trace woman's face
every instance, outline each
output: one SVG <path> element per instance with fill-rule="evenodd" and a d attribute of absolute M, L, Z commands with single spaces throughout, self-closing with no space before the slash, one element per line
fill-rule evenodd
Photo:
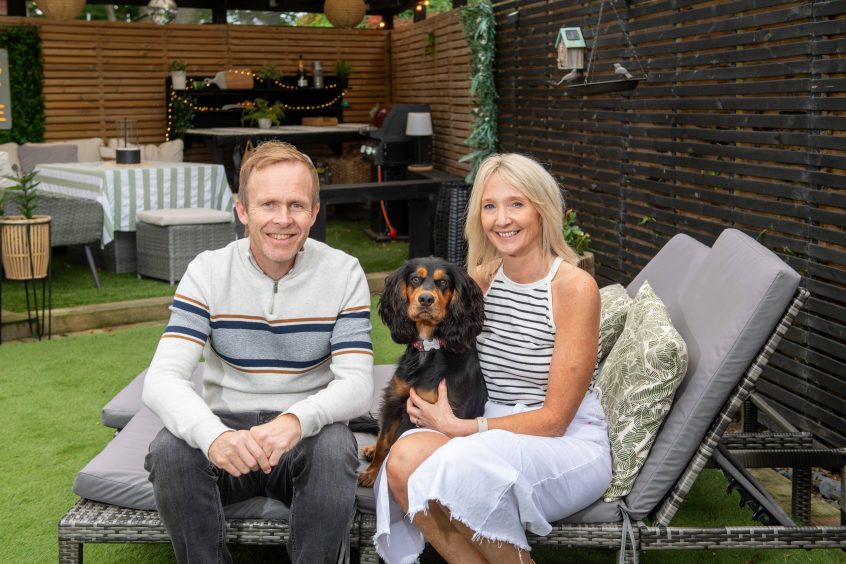
<path fill-rule="evenodd" d="M 481 203 L 481 222 L 485 234 L 502 256 L 521 256 L 540 248 L 541 238 L 541 216 L 525 195 L 500 177 L 500 174 L 493 174 L 484 185 Z"/>

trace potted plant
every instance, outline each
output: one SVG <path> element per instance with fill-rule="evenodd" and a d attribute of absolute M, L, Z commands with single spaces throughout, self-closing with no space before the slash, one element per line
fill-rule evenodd
<path fill-rule="evenodd" d="M 280 81 L 282 78 L 282 72 L 275 64 L 265 64 L 260 67 L 256 73 L 256 77 L 264 81 L 265 88 L 273 88 L 276 81 Z"/>
<path fill-rule="evenodd" d="M 263 129 L 269 128 L 273 125 L 279 125 L 281 118 L 285 115 L 281 103 L 277 101 L 270 105 L 269 102 L 261 98 L 254 99 L 254 105 L 244 109 L 241 118 L 241 123 L 243 124 L 248 121 L 252 124 L 258 123 L 258 126 Z"/>
<path fill-rule="evenodd" d="M 353 69 L 352 65 L 347 60 L 341 59 L 336 61 L 335 66 L 335 74 L 338 80 L 342 90 L 346 90 L 348 87 L 348 83 L 349 77 Z"/>
<path fill-rule="evenodd" d="M 34 181 L 37 172 L 33 171 L 27 174 L 5 176 L 15 184 L 6 189 L 0 199 L 0 239 L 2 239 L 2 263 L 6 277 L 12 280 L 28 280 L 44 278 L 47 274 L 50 256 L 50 216 L 35 215 L 37 204 L 37 195 L 36 188 L 39 183 Z M 17 209 L 18 215 L 5 215 L 5 206 L 11 202 Z M 18 167 L 12 166 L 16 173 Z"/>
<path fill-rule="evenodd" d="M 186 76 L 187 64 L 182 61 L 175 60 L 170 63 L 169 68 L 171 73 L 172 85 L 175 90 L 184 90 L 186 87 Z"/>
<path fill-rule="evenodd" d="M 595 276 L 595 261 L 593 253 L 586 251 L 590 242 L 590 235 L 584 232 L 578 224 L 576 211 L 571 209 L 564 212 L 563 230 L 566 242 L 579 256 L 579 261 L 578 266 Z"/>

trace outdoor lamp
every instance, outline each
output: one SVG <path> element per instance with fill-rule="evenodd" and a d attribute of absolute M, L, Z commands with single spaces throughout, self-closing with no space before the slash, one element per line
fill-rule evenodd
<path fill-rule="evenodd" d="M 406 131 L 406 135 L 412 137 L 413 146 L 412 163 L 409 168 L 420 170 L 431 170 L 432 166 L 432 138 L 433 132 L 431 116 L 430 112 L 409 112 L 407 116 Z"/>
<path fill-rule="evenodd" d="M 133 119 L 124 118 L 121 120 L 116 120 L 115 125 L 115 129 L 118 134 L 116 151 L 116 164 L 139 164 L 141 161 L 141 151 L 138 145 L 137 121 Z"/>

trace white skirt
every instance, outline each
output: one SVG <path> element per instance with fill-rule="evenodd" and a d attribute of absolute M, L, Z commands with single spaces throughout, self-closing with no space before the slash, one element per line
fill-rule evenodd
<path fill-rule="evenodd" d="M 390 493 L 384 463 L 374 485 L 377 524 L 374 544 L 379 555 L 389 564 L 410 564 L 416 562 L 425 545 L 424 537 L 411 522 L 415 513 L 427 511 L 429 500 L 435 500 L 448 509 L 451 516 L 477 532 L 473 540 L 503 541 L 529 551 L 525 529 L 542 536 L 551 532 L 551 523 L 583 509 L 600 498 L 611 480 L 611 457 L 605 417 L 598 397 L 590 392 L 582 402 L 566 433 L 560 437 L 542 437 L 495 430 L 452 439 L 436 451 L 410 476 L 408 484 L 409 510 L 405 515 Z M 511 406 L 487 402 L 484 416 L 492 418 L 531 410 L 523 405 Z M 428 429 L 414 429 L 405 433 L 436 432 Z"/>

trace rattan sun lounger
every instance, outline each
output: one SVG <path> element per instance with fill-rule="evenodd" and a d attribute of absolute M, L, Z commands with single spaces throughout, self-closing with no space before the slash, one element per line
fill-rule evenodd
<path fill-rule="evenodd" d="M 799 468 L 812 464 L 844 466 L 845 450 L 812 450 L 809 435 L 783 433 L 724 435 L 726 428 L 744 404 L 766 364 L 806 300 L 809 292 L 799 287 L 799 276 L 767 249 L 736 230 L 726 230 L 711 248 L 683 235 L 675 236 L 628 286 L 632 296 L 646 279 L 668 308 L 676 329 L 684 336 L 690 355 L 690 367 L 630 494 L 620 501 L 598 502 L 560 522 L 547 537 L 529 536 L 532 544 L 540 546 L 605 548 L 620 551 L 621 559 L 636 560 L 640 550 L 739 548 L 787 548 L 846 547 L 846 527 L 797 527 L 741 467 L 744 462 L 753 465 L 771 460 Z M 61 562 L 79 562 L 83 543 L 131 542 L 140 543 L 168 542 L 155 511 L 129 510 L 81 499 L 58 524 Z M 758 527 L 687 528 L 671 526 L 671 522 L 705 464 L 717 464 L 728 474 L 731 486 L 743 490 L 744 498 L 767 525 Z M 284 542 L 287 532 L 284 519 L 229 519 L 231 542 L 259 544 Z M 350 537 L 352 546 L 358 546 L 361 562 L 378 562 L 372 543 L 375 526 L 372 501 L 361 495 L 359 511 Z M 811 486 L 808 473 L 796 472 L 798 498 L 806 499 Z M 142 419 L 140 412 L 113 441 L 132 438 L 133 426 Z M 795 512 L 803 518 L 808 514 L 801 502 Z M 127 396 L 140 407 L 140 397 L 130 392 Z"/>

